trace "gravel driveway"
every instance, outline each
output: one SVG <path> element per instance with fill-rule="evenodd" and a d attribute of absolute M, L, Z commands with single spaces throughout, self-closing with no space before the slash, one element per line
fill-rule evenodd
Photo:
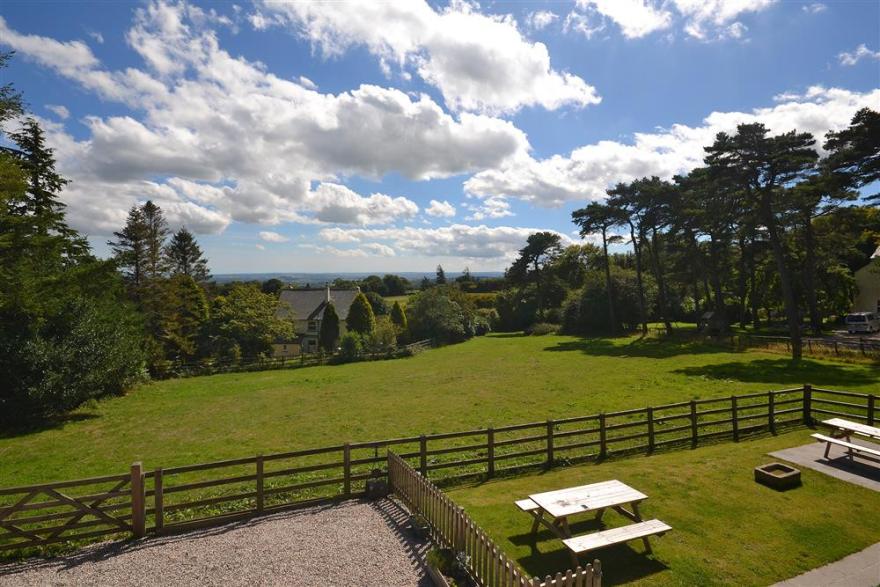
<path fill-rule="evenodd" d="M 375 502 L 354 501 L 274 515 L 178 535 L 120 543 L 104 543 L 58 558 L 36 559 L 0 566 L 0 585 L 252 585 L 421 586 L 429 585 L 421 561 L 426 546 L 413 542 L 406 528 L 408 514 L 396 503 L 388 499 Z"/>

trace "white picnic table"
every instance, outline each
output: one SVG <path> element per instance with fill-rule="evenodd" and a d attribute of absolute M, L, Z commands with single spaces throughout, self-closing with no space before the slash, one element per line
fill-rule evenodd
<path fill-rule="evenodd" d="M 536 512 L 536 522 L 533 528 L 533 533 L 537 528 L 537 524 L 542 523 L 562 538 L 571 538 L 568 520 L 569 516 L 584 513 L 596 512 L 596 519 L 601 519 L 605 509 L 611 508 L 634 521 L 642 521 L 638 509 L 638 503 L 649 497 L 616 479 L 603 482 L 530 495 L 529 498 L 541 508 Z M 549 524 L 543 518 L 544 514 L 553 519 Z M 624 505 L 631 505 L 633 512 L 624 509 Z"/>
<path fill-rule="evenodd" d="M 833 429 L 830 436 L 817 433 L 810 436 L 826 444 L 824 458 L 828 460 L 832 444 L 846 449 L 846 455 L 851 461 L 857 455 L 873 461 L 880 459 L 880 448 L 875 445 L 868 446 L 852 443 L 851 435 L 855 435 L 865 437 L 873 441 L 880 441 L 880 428 L 859 423 L 840 418 L 833 418 L 821 422 Z"/>
<path fill-rule="evenodd" d="M 672 528 L 658 520 L 644 521 L 639 511 L 639 503 L 646 499 L 647 495 L 617 480 L 603 482 L 534 494 L 515 503 L 519 508 L 533 516 L 532 534 L 536 533 L 539 525 L 543 525 L 556 534 L 571 551 L 573 564 L 578 565 L 577 554 L 598 548 L 637 539 L 642 539 L 646 552 L 652 553 L 648 537 L 652 535 L 663 534 Z M 595 533 L 573 537 L 569 525 L 569 517 L 580 514 L 594 513 L 596 519 L 600 521 L 606 509 L 613 509 L 636 524 Z"/>
<path fill-rule="evenodd" d="M 822 422 L 823 424 L 835 429 L 836 433 L 832 433 L 833 436 L 841 437 L 845 437 L 847 441 L 851 441 L 850 436 L 854 434 L 870 438 L 874 440 L 880 440 L 880 428 L 850 421 L 842 418 L 832 418 Z"/>

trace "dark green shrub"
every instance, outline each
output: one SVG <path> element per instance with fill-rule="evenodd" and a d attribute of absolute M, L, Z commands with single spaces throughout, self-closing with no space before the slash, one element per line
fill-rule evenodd
<path fill-rule="evenodd" d="M 363 345 L 360 334 L 353 332 L 349 332 L 342 336 L 340 343 L 340 359 L 344 362 L 349 362 L 356 361 L 360 356 L 363 350 Z"/>
<path fill-rule="evenodd" d="M 556 333 L 559 329 L 559 326 L 555 324 L 545 323 L 536 323 L 531 325 L 524 330 L 526 334 L 539 336 Z"/>

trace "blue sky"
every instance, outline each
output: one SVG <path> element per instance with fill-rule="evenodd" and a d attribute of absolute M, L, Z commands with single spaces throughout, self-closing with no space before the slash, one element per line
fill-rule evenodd
<path fill-rule="evenodd" d="M 97 253 L 106 254 L 106 238 L 121 227 L 129 207 L 150 198 L 160 204 L 174 227 L 184 224 L 196 232 L 215 272 L 288 271 L 421 271 L 441 263 L 450 270 L 502 270 L 533 229 L 553 230 L 576 242 L 570 211 L 602 196 L 607 185 L 647 175 L 670 177 L 700 164 L 701 149 L 718 132 L 758 119 L 778 133 L 796 128 L 822 137 L 826 131 L 843 127 L 859 107 L 880 108 L 880 2 L 808 2 L 761 0 L 581 0 L 577 2 L 302 2 L 4 2 L 0 9 L 0 47 L 18 53 L 3 77 L 23 91 L 33 113 L 43 122 L 63 173 L 73 181 L 64 195 L 72 225 L 89 234 Z"/>

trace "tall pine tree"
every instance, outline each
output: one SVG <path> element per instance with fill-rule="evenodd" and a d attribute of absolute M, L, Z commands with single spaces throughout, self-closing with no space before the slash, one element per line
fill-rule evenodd
<path fill-rule="evenodd" d="M 113 252 L 116 264 L 122 271 L 123 276 L 132 288 L 137 291 L 144 282 L 147 250 L 147 229 L 144 222 L 142 209 L 133 205 L 129 212 L 126 224 L 121 231 L 114 232 L 116 240 L 107 242 Z"/>
<path fill-rule="evenodd" d="M 207 259 L 204 258 L 203 253 L 193 235 L 186 227 L 181 227 L 172 237 L 164 252 L 167 265 L 172 276 L 181 274 L 192 277 L 197 282 L 205 282 L 211 279 L 207 264 Z"/>

